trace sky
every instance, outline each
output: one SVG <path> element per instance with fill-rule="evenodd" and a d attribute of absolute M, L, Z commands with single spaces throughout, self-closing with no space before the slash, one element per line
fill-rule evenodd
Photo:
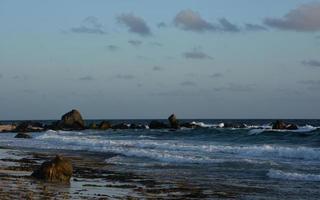
<path fill-rule="evenodd" d="M 0 120 L 57 119 L 66 112 L 74 108 L 79 109 L 85 119 L 98 119 L 165 118 L 174 113 L 181 118 L 320 118 L 320 1 L 300 0 L 271 0 L 267 1 L 247 0 L 236 1 L 232 0 L 120 0 L 67 0 L 30 0 L 26 1 L 12 0 L 0 0 Z"/>

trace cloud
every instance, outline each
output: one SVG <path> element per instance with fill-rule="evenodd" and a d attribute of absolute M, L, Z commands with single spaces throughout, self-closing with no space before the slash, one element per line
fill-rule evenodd
<path fill-rule="evenodd" d="M 238 92 L 249 92 L 254 90 L 253 85 L 244 85 L 232 83 L 229 83 L 227 86 L 217 87 L 213 89 L 214 91 L 219 92 L 223 91 Z"/>
<path fill-rule="evenodd" d="M 125 80 L 131 80 L 135 78 L 135 76 L 128 74 L 119 74 L 115 76 L 115 78 Z"/>
<path fill-rule="evenodd" d="M 267 28 L 263 26 L 258 24 L 254 24 L 246 23 L 245 26 L 245 30 L 250 31 L 267 31 Z"/>
<path fill-rule="evenodd" d="M 166 28 L 167 26 L 168 25 L 164 22 L 159 22 L 157 25 L 158 28 Z"/>
<path fill-rule="evenodd" d="M 142 43 L 142 41 L 138 40 L 130 40 L 127 42 L 133 46 L 137 47 L 141 45 Z"/>
<path fill-rule="evenodd" d="M 211 78 L 219 78 L 223 76 L 223 74 L 219 73 L 215 73 L 209 76 Z"/>
<path fill-rule="evenodd" d="M 128 14 L 123 14 L 119 16 L 116 18 L 119 23 L 122 24 L 126 25 L 129 29 L 129 32 L 135 33 L 140 35 L 143 36 L 147 36 L 151 35 L 151 31 L 149 27 L 147 25 L 143 18 L 138 17 L 131 13 Z"/>
<path fill-rule="evenodd" d="M 192 86 L 196 86 L 197 84 L 195 82 L 191 81 L 184 81 L 179 84 L 182 86 L 189 86 L 187 87 Z"/>
<path fill-rule="evenodd" d="M 119 47 L 115 45 L 107 45 L 106 48 L 110 51 L 115 51 L 119 49 Z"/>
<path fill-rule="evenodd" d="M 154 71 L 162 71 L 163 69 L 163 68 L 159 66 L 155 66 L 151 69 Z"/>
<path fill-rule="evenodd" d="M 184 30 L 190 31 L 201 32 L 216 30 L 216 27 L 212 24 L 201 17 L 198 13 L 191 10 L 181 10 L 176 16 L 173 21 L 175 26 Z"/>
<path fill-rule="evenodd" d="M 220 28 L 221 30 L 227 32 L 240 32 L 240 28 L 234 24 L 233 24 L 226 19 L 225 18 L 221 18 L 220 20 L 219 18 Z"/>
<path fill-rule="evenodd" d="M 320 29 L 320 2 L 314 2 L 310 3 L 304 4 L 292 10 L 281 18 L 266 18 L 264 21 L 265 24 L 271 27 L 272 27 L 284 30 L 305 31 L 319 31 Z"/>
<path fill-rule="evenodd" d="M 315 67 L 320 67 L 320 61 L 316 60 L 304 60 L 300 62 L 302 63 L 300 64 L 306 65 L 304 66 Z"/>
<path fill-rule="evenodd" d="M 152 46 L 159 47 L 163 46 L 161 43 L 157 42 L 150 42 L 149 44 Z"/>
<path fill-rule="evenodd" d="M 183 56 L 188 59 L 213 59 L 213 58 L 200 50 L 197 48 L 195 48 L 191 51 L 183 53 Z"/>
<path fill-rule="evenodd" d="M 89 76 L 84 76 L 79 78 L 78 80 L 83 81 L 91 81 L 95 79 L 93 77 L 88 75 Z"/>
<path fill-rule="evenodd" d="M 312 90 L 319 90 L 320 88 L 320 80 L 304 80 L 300 81 L 297 83 L 307 86 L 307 89 Z"/>
<path fill-rule="evenodd" d="M 107 33 L 103 30 L 103 28 L 102 24 L 100 24 L 97 18 L 93 16 L 90 16 L 86 18 L 82 21 L 82 23 L 79 27 L 75 27 L 71 28 L 71 32 L 76 33 L 81 33 L 94 34 L 98 34 L 102 35 Z"/>

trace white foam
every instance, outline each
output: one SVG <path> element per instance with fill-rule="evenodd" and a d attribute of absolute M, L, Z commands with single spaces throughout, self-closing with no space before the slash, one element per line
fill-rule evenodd
<path fill-rule="evenodd" d="M 193 121 L 192 123 L 191 121 L 191 124 L 205 128 L 212 128 L 217 126 L 214 124 L 207 124 L 203 122 L 197 122 Z"/>
<path fill-rule="evenodd" d="M 268 173 L 267 172 L 268 177 L 277 179 L 288 180 L 305 181 L 320 181 L 320 175 L 312 174 L 294 173 L 290 172 L 286 172 L 279 170 L 270 169 Z"/>

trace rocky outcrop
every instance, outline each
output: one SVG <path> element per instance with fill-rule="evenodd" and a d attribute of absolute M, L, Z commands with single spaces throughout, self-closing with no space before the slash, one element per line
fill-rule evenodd
<path fill-rule="evenodd" d="M 192 128 L 190 129 L 199 128 L 204 128 L 199 125 L 194 123 L 186 122 L 187 123 L 183 123 L 179 126 L 185 128 Z"/>
<path fill-rule="evenodd" d="M 285 121 L 278 120 L 276 121 L 272 124 L 272 129 L 285 130 L 297 130 L 298 128 L 298 126 L 294 124 L 288 123 L 283 122 Z"/>
<path fill-rule="evenodd" d="M 19 133 L 14 137 L 17 138 L 21 138 L 28 139 L 32 138 L 29 134 L 25 133 Z"/>
<path fill-rule="evenodd" d="M 107 121 L 102 121 L 99 125 L 99 127 L 97 127 L 101 130 L 105 130 L 113 128 L 112 127 L 111 123 Z"/>
<path fill-rule="evenodd" d="M 83 119 L 79 111 L 77 110 L 73 110 L 63 115 L 58 125 L 59 128 L 73 130 L 81 130 L 85 129 L 85 124 Z"/>
<path fill-rule="evenodd" d="M 4 124 L 6 125 L 0 125 L 0 132 L 12 132 L 16 129 L 16 125 L 8 124 Z"/>
<path fill-rule="evenodd" d="M 91 123 L 88 127 L 88 129 L 97 129 L 98 127 L 96 123 Z"/>
<path fill-rule="evenodd" d="M 159 121 L 154 120 L 150 122 L 149 127 L 151 129 L 166 129 L 170 127 L 168 125 L 164 123 Z"/>
<path fill-rule="evenodd" d="M 39 122 L 25 121 L 21 123 L 17 126 L 16 127 L 14 131 L 15 132 L 23 133 L 26 132 L 36 132 L 43 131 L 44 129 L 44 125 Z"/>
<path fill-rule="evenodd" d="M 170 124 L 171 128 L 175 129 L 179 129 L 180 127 L 180 126 L 179 122 L 176 117 L 175 114 L 171 114 L 173 115 L 170 115 L 168 119 Z"/>
<path fill-rule="evenodd" d="M 53 160 L 44 162 L 40 167 L 33 172 L 31 176 L 36 178 L 39 179 L 51 182 L 56 182 L 69 183 L 71 177 L 73 173 L 73 169 L 72 164 L 70 160 L 61 156 L 57 155 Z"/>

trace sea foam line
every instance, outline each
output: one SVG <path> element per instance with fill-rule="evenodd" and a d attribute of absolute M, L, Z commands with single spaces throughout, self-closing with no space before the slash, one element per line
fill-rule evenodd
<path fill-rule="evenodd" d="M 277 179 L 288 180 L 305 181 L 320 181 L 320 175 L 312 174 L 294 173 L 290 172 L 286 172 L 279 170 L 270 169 L 268 173 L 267 174 L 268 177 Z"/>

